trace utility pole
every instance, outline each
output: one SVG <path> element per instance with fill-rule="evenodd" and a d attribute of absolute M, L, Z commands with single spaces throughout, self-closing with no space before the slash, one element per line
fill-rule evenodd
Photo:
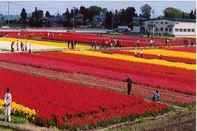
<path fill-rule="evenodd" d="M 8 1 L 7 6 L 8 11 L 6 12 L 8 13 L 7 16 L 7 23 L 9 27 L 9 11 L 10 5 L 10 1 Z"/>
<path fill-rule="evenodd" d="M 152 27 L 153 26 L 152 30 L 153 28 L 153 33 L 152 31 L 154 37 L 154 28 L 155 24 L 153 23 Z M 152 13 L 153 19 L 154 17 L 154 15 L 155 13 L 153 8 Z"/>
<path fill-rule="evenodd" d="M 114 27 L 114 17 L 112 12 L 112 31 Z"/>
<path fill-rule="evenodd" d="M 75 9 L 77 8 L 73 7 L 73 32 L 75 28 L 75 12 L 76 10 Z"/>

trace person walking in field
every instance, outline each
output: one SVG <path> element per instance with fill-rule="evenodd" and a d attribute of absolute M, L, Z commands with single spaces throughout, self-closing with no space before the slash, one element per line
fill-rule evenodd
<path fill-rule="evenodd" d="M 117 47 L 121 47 L 121 41 L 119 39 L 117 42 Z"/>
<path fill-rule="evenodd" d="M 17 40 L 16 44 L 16 48 L 18 52 L 19 50 L 19 40 Z"/>
<path fill-rule="evenodd" d="M 11 52 L 14 52 L 14 41 L 12 41 L 11 44 Z"/>
<path fill-rule="evenodd" d="M 126 80 L 123 81 L 127 82 L 127 95 L 130 95 L 131 93 L 133 81 L 132 80 L 129 76 Z"/>
<path fill-rule="evenodd" d="M 140 52 L 140 57 L 143 58 L 144 57 L 144 53 L 142 49 Z"/>
<path fill-rule="evenodd" d="M 70 39 L 69 41 L 68 39 L 67 44 L 68 50 L 70 47 Z"/>
<path fill-rule="evenodd" d="M 90 43 L 92 50 L 94 47 L 94 41 L 92 40 L 91 39 Z"/>
<path fill-rule="evenodd" d="M 10 122 L 11 122 L 11 108 L 12 100 L 12 96 L 10 92 L 10 89 L 8 88 L 7 87 L 6 92 L 4 96 L 4 107 L 5 111 L 4 109 L 5 117 L 5 121 Z"/>
<path fill-rule="evenodd" d="M 93 41 L 94 49 L 95 51 L 97 47 L 97 43 L 96 40 Z"/>
<path fill-rule="evenodd" d="M 25 51 L 27 51 L 27 41 L 25 41 L 24 48 Z"/>
<path fill-rule="evenodd" d="M 165 42 L 166 46 L 170 45 L 169 44 L 169 39 L 167 38 L 166 37 Z"/>
<path fill-rule="evenodd" d="M 140 40 L 137 40 L 136 45 L 136 47 L 139 47 L 140 45 Z"/>
<path fill-rule="evenodd" d="M 72 40 L 70 44 L 71 44 L 71 49 L 74 49 L 74 40 Z"/>
<path fill-rule="evenodd" d="M 30 54 L 32 52 L 31 47 L 31 43 L 28 43 L 28 50 Z"/>
<path fill-rule="evenodd" d="M 24 51 L 24 45 L 22 41 L 21 40 L 20 48 L 21 46 L 21 51 Z"/>
<path fill-rule="evenodd" d="M 152 100 L 155 101 L 160 101 L 160 94 L 158 90 L 157 90 L 153 93 Z"/>
<path fill-rule="evenodd" d="M 151 39 L 149 43 L 150 48 L 153 44 L 153 40 Z"/>

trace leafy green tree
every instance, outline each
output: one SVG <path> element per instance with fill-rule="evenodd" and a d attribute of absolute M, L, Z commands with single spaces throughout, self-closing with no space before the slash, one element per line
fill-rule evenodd
<path fill-rule="evenodd" d="M 88 9 L 86 7 L 82 6 L 81 6 L 79 11 L 82 15 L 83 13 L 83 25 L 87 24 L 85 23 L 88 18 Z"/>
<path fill-rule="evenodd" d="M 38 10 L 37 7 L 36 7 L 34 11 L 33 10 L 32 15 L 30 21 L 30 25 L 34 27 L 42 27 L 42 22 L 44 14 L 42 10 Z"/>
<path fill-rule="evenodd" d="M 164 12 L 164 16 L 168 18 L 182 18 L 183 16 L 183 11 L 180 10 L 172 7 L 169 7 L 165 9 Z"/>
<path fill-rule="evenodd" d="M 127 9 L 126 7 L 125 14 L 125 20 L 127 25 L 132 28 L 133 24 L 132 26 L 133 17 L 136 17 L 137 15 L 135 11 L 136 11 L 134 7 L 128 7 Z"/>
<path fill-rule="evenodd" d="M 100 15 L 100 14 L 102 10 L 102 8 L 97 6 L 90 6 L 88 9 L 88 20 L 89 18 L 91 22 L 92 21 L 94 16 L 99 15 Z"/>
<path fill-rule="evenodd" d="M 112 28 L 112 18 L 113 16 L 111 10 L 110 12 L 106 12 L 105 19 L 105 25 L 104 23 L 105 27 L 106 28 Z"/>
<path fill-rule="evenodd" d="M 141 16 L 148 19 L 151 17 L 151 13 L 152 7 L 150 5 L 146 4 L 144 5 L 140 8 L 141 12 Z"/>
<path fill-rule="evenodd" d="M 119 27 L 117 26 L 120 25 L 120 21 L 119 14 L 118 10 L 115 10 L 115 11 L 112 21 L 113 19 L 112 23 L 113 21 L 113 27 L 115 28 Z"/>

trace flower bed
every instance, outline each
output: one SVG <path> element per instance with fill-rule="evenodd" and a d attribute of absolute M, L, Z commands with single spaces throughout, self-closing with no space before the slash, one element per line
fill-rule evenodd
<path fill-rule="evenodd" d="M 195 53 L 196 52 L 196 48 L 194 47 L 180 47 L 178 48 L 166 48 L 169 50 L 178 51 L 191 52 Z"/>
<path fill-rule="evenodd" d="M 146 113 L 154 112 L 158 112 L 162 110 L 167 108 L 167 106 L 163 104 L 155 103 L 151 102 L 147 102 L 142 99 L 138 97 L 130 96 L 125 96 L 118 93 L 110 92 L 93 88 L 90 88 L 75 84 L 67 82 L 63 82 L 56 80 L 50 80 L 43 77 L 36 77 L 18 72 L 10 71 L 11 70 L 0 69 L 0 87 L 0 94 L 2 94 L 6 87 L 10 87 L 12 92 L 14 101 L 23 105 L 27 106 L 36 110 L 38 119 L 35 120 L 40 120 L 46 124 L 50 122 L 51 119 L 56 120 L 57 125 L 77 126 L 92 125 L 96 125 L 102 122 L 112 120 L 120 120 L 120 118 L 126 118 L 130 116 L 129 118 Z"/>
<path fill-rule="evenodd" d="M 178 51 L 174 51 L 163 49 L 146 49 L 142 51 L 144 52 L 142 53 L 147 54 L 157 55 L 159 54 L 163 56 L 167 56 L 171 57 L 182 58 L 192 59 L 195 60 L 196 58 L 196 54 L 194 53 L 188 52 Z M 134 52 L 138 50 L 136 50 L 131 50 L 128 52 Z"/>
<path fill-rule="evenodd" d="M 76 40 L 80 42 L 90 43 L 92 40 L 96 40 L 98 44 L 103 44 L 102 41 L 105 40 L 111 40 L 112 36 L 108 35 L 104 35 L 100 36 L 96 34 L 85 33 L 69 32 L 57 32 L 53 31 L 37 30 L 27 30 L 29 31 L 22 30 L 24 31 L 17 30 L 13 31 L 9 30 L 1 30 L 0 35 L 6 36 L 7 37 L 22 38 L 35 39 L 37 38 L 45 40 L 65 41 L 70 40 Z M 151 38 L 147 38 L 143 37 L 122 35 L 123 36 L 113 36 L 114 38 L 120 41 L 120 45 L 123 47 L 128 47 L 135 46 L 137 40 L 140 40 L 140 42 L 139 46 L 142 47 L 149 46 L 149 42 Z M 179 38 L 174 38 L 170 40 L 170 45 L 186 45 L 184 42 L 185 39 Z M 161 38 L 154 38 L 156 44 L 154 45 L 159 46 L 165 46 L 165 39 Z M 191 40 L 195 45 L 195 39 L 188 38 L 185 40 Z"/>
<path fill-rule="evenodd" d="M 124 79 L 129 75 L 131 75 L 133 80 L 137 83 L 152 86 L 157 88 L 161 88 L 190 94 L 195 94 L 195 71 L 175 68 L 170 68 L 156 65 L 137 63 L 133 63 L 124 61 L 120 61 L 112 59 L 99 58 L 99 57 L 84 56 L 73 54 L 67 53 L 69 54 L 57 53 L 43 53 L 39 54 L 0 54 L 0 60 L 11 62 L 39 67 L 56 70 L 67 72 L 76 72 L 91 75 L 122 81 Z"/>
<path fill-rule="evenodd" d="M 23 116 L 28 119 L 32 121 L 35 120 L 36 115 L 36 111 L 33 109 L 31 109 L 22 105 L 15 103 L 17 102 L 12 102 L 12 106 L 10 107 L 12 107 L 11 111 L 12 109 L 12 114 L 16 115 L 20 115 Z M 3 104 L 4 106 L 4 100 L 1 100 L 0 98 L 0 109 L 4 110 Z M 1 82 L 0 84 L 1 86 Z"/>
<path fill-rule="evenodd" d="M 91 56 L 104 58 L 117 60 L 133 62 L 138 63 L 148 64 L 164 66 L 173 68 L 177 68 L 191 70 L 195 70 L 196 68 L 197 67 L 193 64 L 189 64 L 177 62 L 171 62 L 163 60 L 157 59 L 153 59 L 151 60 L 147 59 L 139 58 L 132 56 L 125 55 L 119 54 L 113 54 L 113 55 L 108 53 L 98 52 L 83 50 L 81 51 L 64 51 L 67 53 L 77 54 L 80 55 Z"/>
<path fill-rule="evenodd" d="M 158 53 L 159 54 L 145 54 L 147 53 L 143 54 L 143 58 L 148 59 L 158 59 L 174 62 L 180 62 L 190 64 L 195 64 L 196 62 L 196 60 L 195 59 L 185 58 L 178 57 L 166 56 L 162 55 Z M 140 51 L 141 50 L 137 51 L 137 56 L 136 55 L 135 53 L 130 51 L 124 50 L 117 50 L 115 51 L 109 51 L 113 54 L 122 54 L 136 56 L 136 57 L 140 57 Z"/>

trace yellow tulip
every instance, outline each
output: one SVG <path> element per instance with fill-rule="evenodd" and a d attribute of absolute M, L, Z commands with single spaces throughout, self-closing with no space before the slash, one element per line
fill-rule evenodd
<path fill-rule="evenodd" d="M 164 49 L 144 49 L 143 52 L 145 54 L 149 54 L 156 55 L 160 54 L 162 56 L 167 56 L 174 57 L 183 58 L 194 59 L 194 60 L 196 59 L 196 55 L 195 53 L 180 51 L 175 51 Z M 129 50 L 129 52 L 135 52 L 138 50 Z"/>
<path fill-rule="evenodd" d="M 90 56 L 106 58 L 113 59 L 121 60 L 125 61 L 141 63 L 152 64 L 165 66 L 170 67 L 180 68 L 190 70 L 195 70 L 196 66 L 195 64 L 189 64 L 177 62 L 171 62 L 163 60 L 157 59 L 153 59 L 149 60 L 151 59 L 138 58 L 133 56 L 118 54 L 104 54 L 106 53 L 91 51 L 84 50 L 80 51 L 63 51 L 67 53 L 76 54 Z"/>

